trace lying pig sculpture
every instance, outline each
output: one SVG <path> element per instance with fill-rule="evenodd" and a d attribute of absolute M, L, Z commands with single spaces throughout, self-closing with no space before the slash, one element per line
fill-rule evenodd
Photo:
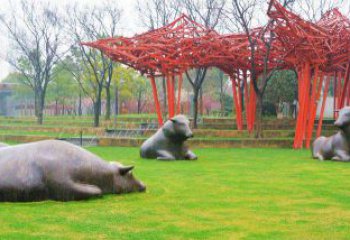
<path fill-rule="evenodd" d="M 326 160 L 343 161 L 345 162 L 350 161 L 350 107 L 345 107 L 339 112 L 339 116 L 334 125 L 340 129 L 340 131 L 334 135 L 328 138 L 323 136 L 316 139 L 313 144 L 313 157 L 322 160 Z"/>
<path fill-rule="evenodd" d="M 134 178 L 131 172 L 133 167 L 125 167 L 118 163 L 109 163 L 104 161 L 100 158 L 86 150 L 66 142 L 55 140 L 47 140 L 37 142 L 2 148 L 0 148 L 0 201 L 38 201 L 48 199 L 63 201 L 80 200 L 101 196 L 103 194 L 117 194 L 138 191 L 145 191 L 145 186 L 139 181 Z"/>
<path fill-rule="evenodd" d="M 189 120 L 183 115 L 177 115 L 169 120 L 152 136 L 148 139 L 142 144 L 140 154 L 142 158 L 154 159 L 163 160 L 196 160 L 197 156 L 185 146 L 184 147 L 184 142 L 188 139 L 193 137 L 193 134 L 189 126 Z"/>

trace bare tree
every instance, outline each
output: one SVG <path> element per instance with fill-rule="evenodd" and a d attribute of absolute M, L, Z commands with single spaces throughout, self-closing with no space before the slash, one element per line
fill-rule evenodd
<path fill-rule="evenodd" d="M 113 62 L 102 53 L 101 51 L 80 45 L 83 42 L 94 41 L 100 38 L 116 36 L 117 29 L 121 16 L 121 11 L 115 3 L 111 4 L 105 4 L 102 6 L 95 6 L 83 8 L 76 4 L 69 12 L 69 16 L 67 21 L 68 31 L 73 38 L 76 47 L 73 53 L 77 63 L 83 65 L 84 74 L 89 90 L 87 88 L 83 83 L 83 78 L 77 78 L 80 82 L 80 84 L 85 93 L 92 99 L 94 106 L 94 126 L 97 127 L 99 126 L 101 112 L 102 94 L 104 88 L 106 91 L 107 99 L 106 118 L 109 119 L 111 112 L 111 94 L 110 89 L 112 80 L 113 68 Z"/>
<path fill-rule="evenodd" d="M 181 7 L 178 1 L 174 0 L 156 0 L 142 1 L 138 0 L 136 8 L 141 22 L 144 26 L 150 30 L 153 30 L 165 26 L 175 19 L 180 13 Z"/>
<path fill-rule="evenodd" d="M 23 83 L 33 90 L 35 98 L 35 113 L 38 124 L 42 124 L 44 112 L 46 91 L 49 83 L 52 79 L 52 70 L 59 59 L 59 55 L 64 54 L 63 45 L 61 18 L 57 9 L 53 7 L 48 3 L 21 0 L 19 3 L 11 5 L 11 10 L 0 17 L 0 24 L 8 34 L 11 50 L 8 55 L 6 60 L 13 67 L 24 76 Z"/>
<path fill-rule="evenodd" d="M 273 31 L 268 31 L 267 26 L 274 23 L 270 20 L 261 34 L 257 35 L 255 31 L 252 31 L 254 21 L 256 16 L 259 16 L 259 11 L 262 7 L 263 2 L 259 0 L 247 0 L 243 1 L 237 0 L 231 0 L 228 19 L 231 19 L 232 25 L 246 34 L 249 45 L 250 53 L 249 60 L 250 58 L 250 79 L 253 83 L 254 89 L 257 96 L 256 119 L 256 137 L 258 138 L 262 137 L 262 110 L 263 98 L 268 82 L 273 74 L 277 69 L 271 69 L 270 61 L 271 51 L 275 38 Z M 264 54 L 262 57 L 263 61 L 262 66 L 262 73 L 259 77 L 257 51 L 258 47 L 264 47 Z M 283 0 L 283 5 L 287 6 L 295 0 Z M 258 37 L 259 39 L 265 44 L 258 46 Z"/>
<path fill-rule="evenodd" d="M 295 1 L 293 5 L 293 10 L 300 14 L 303 17 L 310 21 L 315 22 L 319 20 L 323 14 L 324 14 L 329 10 L 336 7 L 341 8 L 344 13 L 348 15 L 349 13 L 349 5 L 346 5 L 344 0 L 320 0 L 316 1 L 304 0 Z"/>
<path fill-rule="evenodd" d="M 225 0 L 182 0 L 180 1 L 183 5 L 184 9 L 191 18 L 195 21 L 202 24 L 209 29 L 214 29 L 218 27 L 221 19 L 223 15 L 225 4 Z M 197 128 L 198 116 L 198 100 L 202 86 L 206 76 L 207 72 L 207 68 L 200 68 L 196 69 L 191 71 L 193 72 L 186 71 L 186 76 L 192 87 L 193 91 L 193 106 L 194 104 L 193 122 L 194 128 Z"/>

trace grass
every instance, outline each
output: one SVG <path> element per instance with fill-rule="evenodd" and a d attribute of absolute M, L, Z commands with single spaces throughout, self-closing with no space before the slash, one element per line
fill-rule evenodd
<path fill-rule="evenodd" d="M 195 162 L 162 162 L 151 160 L 143 160 L 139 158 L 137 148 L 94 147 L 89 150 L 108 160 L 117 160 L 123 163 L 136 165 L 135 175 L 146 183 L 148 188 L 147 192 L 125 195 L 113 195 L 82 202 L 69 202 L 65 203 L 49 201 L 36 203 L 0 203 L 0 239 L 166 239 L 348 239 L 350 232 L 350 192 L 348 186 L 350 165 L 336 162 L 321 162 L 310 159 L 310 151 L 259 149 L 196 149 L 199 159 Z"/>

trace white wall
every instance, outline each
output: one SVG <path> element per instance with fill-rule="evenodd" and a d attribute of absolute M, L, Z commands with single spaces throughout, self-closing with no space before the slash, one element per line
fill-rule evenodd
<path fill-rule="evenodd" d="M 326 105 L 324 113 L 324 118 L 333 118 L 334 104 L 333 106 L 334 102 L 333 97 L 327 97 L 326 101 Z M 317 118 L 319 117 L 321 109 L 322 103 L 322 95 L 318 104 L 317 111 Z"/>

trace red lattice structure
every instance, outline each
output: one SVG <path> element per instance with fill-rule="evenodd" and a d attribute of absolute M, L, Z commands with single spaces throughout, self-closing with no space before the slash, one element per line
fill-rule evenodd
<path fill-rule="evenodd" d="M 318 22 L 314 23 L 306 21 L 295 14 L 287 10 L 279 3 L 275 0 L 271 0 L 271 7 L 268 12 L 269 17 L 275 20 L 275 23 L 271 30 L 275 32 L 277 38 L 281 45 L 280 53 L 284 55 L 284 61 L 294 66 L 298 74 L 299 112 L 297 120 L 296 133 L 294 143 L 294 148 L 301 148 L 305 145 L 308 149 L 310 146 L 316 116 L 317 102 L 320 100 L 322 88 L 324 87 L 321 111 L 316 135 L 320 137 L 326 100 L 332 78 L 333 79 L 335 94 L 334 109 L 338 109 L 350 104 L 349 65 L 350 57 L 350 21 L 340 13 L 338 9 L 333 9 L 327 12 Z"/>
<path fill-rule="evenodd" d="M 128 38 L 122 37 L 102 39 L 94 42 L 82 44 L 99 49 L 112 59 L 135 69 L 150 78 L 159 125 L 163 125 L 162 112 L 158 98 L 158 93 L 155 78 L 159 76 L 166 77 L 167 81 L 168 114 L 169 118 L 180 112 L 181 91 L 183 80 L 183 73 L 189 69 L 200 68 L 217 67 L 230 76 L 238 130 L 243 130 L 243 98 L 245 102 L 247 128 L 250 132 L 254 130 L 256 106 L 256 95 L 252 83 L 249 79 L 251 70 L 251 56 L 250 45 L 246 34 L 236 34 L 222 35 L 195 22 L 184 14 L 167 26 Z M 273 31 L 276 40 L 270 50 L 268 70 L 296 68 L 298 74 L 299 108 L 294 145 L 295 148 L 302 148 L 305 141 L 306 147 L 310 146 L 316 115 L 317 102 L 321 97 L 321 93 L 324 85 L 321 115 L 319 121 L 317 135 L 321 134 L 323 116 L 328 90 L 332 76 L 336 93 L 335 102 L 335 108 L 339 109 L 350 102 L 349 66 L 350 54 L 350 21 L 336 9 L 329 11 L 316 24 L 304 20 L 297 15 L 287 10 L 275 0 L 271 0 L 268 15 L 274 21 L 266 27 L 252 29 L 250 34 L 257 43 L 255 56 L 257 76 L 264 71 L 264 60 L 266 52 L 262 36 L 268 35 L 269 31 Z M 178 92 L 175 97 L 176 84 Z"/>
<path fill-rule="evenodd" d="M 180 101 L 184 70 L 185 71 L 192 68 L 203 67 L 208 67 L 204 61 L 199 62 L 199 59 L 205 56 L 206 49 L 201 48 L 203 41 L 213 41 L 219 34 L 193 21 L 185 15 L 183 15 L 167 26 L 130 38 L 123 37 L 104 39 L 91 43 L 84 43 L 85 45 L 100 49 L 104 53 L 115 61 L 120 62 L 137 70 L 142 74 L 148 75 L 151 81 L 159 125 L 163 124 L 162 113 L 158 98 L 158 94 L 155 79 L 156 76 L 165 76 L 167 79 L 167 86 L 168 108 L 169 118 L 180 112 Z M 178 78 L 178 100 L 175 112 L 175 93 L 176 75 Z M 198 46 L 195 52 L 192 50 Z"/>
<path fill-rule="evenodd" d="M 130 38 L 122 37 L 102 39 L 89 43 L 82 44 L 99 49 L 115 61 L 122 63 L 137 70 L 142 74 L 146 75 L 150 78 L 153 92 L 158 121 L 160 125 L 163 123 L 162 114 L 159 102 L 157 89 L 154 77 L 163 76 L 167 78 L 167 86 L 168 108 L 169 118 L 180 111 L 181 88 L 183 80 L 183 73 L 189 69 L 205 67 L 216 67 L 224 71 L 231 78 L 233 95 L 236 112 L 237 129 L 243 130 L 243 113 L 242 92 L 240 88 L 243 84 L 244 94 L 244 98 L 248 107 L 246 114 L 248 130 L 253 131 L 255 119 L 256 97 L 252 86 L 252 82 L 248 83 L 250 66 L 250 52 L 248 39 L 246 35 L 242 34 L 219 35 L 218 33 L 195 22 L 184 14 L 173 22 L 164 27 L 141 34 Z M 257 28 L 252 30 L 252 35 L 256 38 L 258 48 L 256 52 L 257 56 L 256 62 L 258 71 L 263 72 L 263 65 L 264 47 L 258 47 L 264 44 L 259 37 L 264 28 Z M 175 88 L 177 82 L 178 90 L 177 103 L 176 105 Z M 274 68 L 278 65 L 277 60 L 269 65 Z M 274 51 L 272 59 L 277 59 L 278 52 Z"/>

